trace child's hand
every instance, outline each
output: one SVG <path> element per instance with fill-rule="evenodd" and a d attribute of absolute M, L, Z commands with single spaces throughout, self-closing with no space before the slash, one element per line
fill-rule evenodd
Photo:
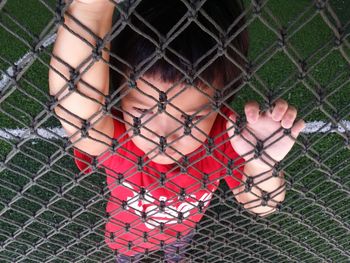
<path fill-rule="evenodd" d="M 74 3 L 74 1 L 86 4 L 96 3 L 100 3 L 107 2 L 110 0 L 73 0 Z M 65 1 L 68 2 L 68 0 Z"/>
<path fill-rule="evenodd" d="M 82 19 L 82 21 L 87 20 L 96 20 L 101 21 L 106 19 L 111 21 L 112 19 L 113 10 L 117 5 L 109 0 L 65 0 L 66 3 L 69 3 L 69 7 L 68 10 L 73 16 L 79 20 Z"/>
<path fill-rule="evenodd" d="M 247 161 L 252 160 L 253 164 L 269 170 L 272 168 L 266 163 L 267 161 L 272 167 L 276 161 L 282 160 L 292 148 L 295 142 L 290 136 L 284 134 L 283 129 L 278 132 L 269 138 L 275 132 L 282 127 L 286 129 L 291 129 L 291 136 L 296 138 L 305 126 L 305 122 L 301 120 L 298 121 L 293 125 L 297 115 L 297 111 L 295 107 L 291 106 L 284 100 L 278 99 L 275 104 L 274 108 L 264 113 L 260 113 L 259 109 L 259 105 L 256 101 L 248 102 L 245 106 L 245 111 L 247 122 L 246 128 L 242 130 L 240 135 L 232 137 L 234 134 L 234 128 L 232 123 L 228 121 L 226 127 L 228 131 L 228 134 L 231 139 L 231 143 L 235 151 Z M 257 143 L 256 138 L 263 142 L 263 151 L 267 154 L 263 154 L 255 160 L 254 158 L 254 150 Z M 235 122 L 236 120 L 236 116 L 231 114 L 230 119 Z M 251 133 L 252 133 L 256 136 L 254 137 Z"/>

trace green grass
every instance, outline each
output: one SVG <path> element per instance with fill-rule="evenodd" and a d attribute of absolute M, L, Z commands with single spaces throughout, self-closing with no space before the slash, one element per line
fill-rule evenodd
<path fill-rule="evenodd" d="M 0 55 L 10 60 L 12 63 L 22 56 L 27 52 L 29 48 L 26 44 L 33 44 L 36 38 L 38 38 L 45 27 L 53 17 L 53 14 L 42 4 L 38 1 L 34 0 L 29 0 L 24 3 L 19 0 L 12 0 L 7 2 L 1 15 L 1 28 L 0 26 L 1 46 Z M 55 4 L 54 0 L 45 1 L 54 11 Z M 11 18 L 14 18 L 23 28 L 19 27 Z M 13 35 L 14 34 L 18 35 L 20 38 Z M 1 67 L 1 69 L 5 69 L 5 67 Z M 10 65 L 6 65 L 7 68 Z M 7 13 L 11 16 L 10 18 Z"/>
<path fill-rule="evenodd" d="M 282 163 L 290 186 L 281 211 L 265 220 L 252 221 L 245 211 L 240 215 L 232 195 L 226 185 L 222 184 L 199 227 L 195 240 L 205 239 L 192 251 L 194 255 L 202 255 L 209 250 L 208 261 L 220 258 L 221 253 L 228 261 L 243 255 L 247 257 L 240 262 L 256 262 L 257 257 L 275 262 L 318 262 L 322 261 L 347 262 L 349 258 L 344 252 L 350 251 L 349 224 L 350 151 L 345 146 L 343 135 L 332 133 L 300 136 L 300 142 L 308 142 L 311 147 L 306 153 L 297 144 Z M 85 262 L 98 262 L 112 258 L 112 252 L 104 244 L 104 217 L 106 200 L 96 198 L 106 189 L 105 176 L 103 171 L 84 177 L 77 177 L 78 171 L 70 155 L 66 154 L 56 160 L 63 146 L 61 141 L 48 142 L 38 139 L 29 140 L 18 146 L 16 141 L 0 140 L 0 161 L 7 161 L 6 165 L 0 167 L 0 244 L 6 246 L 0 248 L 0 261 L 15 260 L 32 249 L 37 242 L 48 239 L 30 254 L 31 259 L 41 258 L 45 261 L 51 255 L 62 251 L 54 262 L 73 262 L 92 251 L 92 255 L 83 258 Z M 242 113 L 246 101 L 255 100 L 262 104 L 264 100 L 260 93 L 280 96 L 299 109 L 299 115 L 307 121 L 319 120 L 330 121 L 328 114 L 338 113 L 341 119 L 349 119 L 349 65 L 339 49 L 333 49 L 333 33 L 320 14 L 316 14 L 307 24 L 305 20 L 316 12 L 310 1 L 270 0 L 262 12 L 263 18 L 278 32 L 282 26 L 286 27 L 288 40 L 285 50 L 280 50 L 273 54 L 265 51 L 270 47 L 277 44 L 278 36 L 259 19 L 255 19 L 249 26 L 250 43 L 249 58 L 253 65 L 259 68 L 249 83 L 242 87 L 232 105 L 237 112 Z M 18 81 L 16 87 L 5 90 L 0 96 L 0 128 L 25 128 L 33 124 L 34 118 L 44 110 L 48 97 L 48 65 L 52 46 L 38 56 L 46 63 L 36 60 Z M 0 69 L 4 70 L 29 51 L 28 46 L 5 30 L 4 26 L 20 36 L 31 46 L 54 15 L 37 0 L 27 0 L 24 5 L 21 0 L 8 0 L 4 9 L 30 31 L 34 38 L 27 34 L 2 13 L 0 23 Z M 350 1 L 332 0 L 331 4 L 343 25 L 350 21 Z M 329 105 L 324 104 L 322 108 L 315 108 L 317 102 L 315 91 L 319 84 L 323 87 Z M 296 64 L 300 60 L 306 61 L 307 75 L 304 79 L 297 79 L 298 71 Z M 56 118 L 51 117 L 42 123 L 40 127 L 56 127 L 60 125 Z M 297 20 L 298 15 L 308 7 L 312 8 L 303 17 Z M 316 157 L 325 165 L 318 168 L 315 164 Z M 56 1 L 52 0 L 48 4 L 54 9 Z M 350 51 L 344 45 L 344 51 L 350 58 Z M 334 219 L 335 214 L 341 217 L 340 223 Z M 52 163 L 51 167 L 44 166 L 50 159 Z M 267 9 L 271 10 L 274 19 L 268 15 Z M 94 251 L 97 245 L 101 245 L 101 250 Z M 59 250 L 67 246 L 71 247 L 65 251 Z M 12 243 L 9 237 L 16 234 Z M 350 33 L 350 25 L 344 30 Z M 219 216 L 221 225 L 215 222 Z M 24 262 L 37 262 L 28 259 Z"/>

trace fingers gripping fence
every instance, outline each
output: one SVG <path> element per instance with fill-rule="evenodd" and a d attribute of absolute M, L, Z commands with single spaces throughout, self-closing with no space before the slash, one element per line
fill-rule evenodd
<path fill-rule="evenodd" d="M 26 13 L 22 1 L 0 1 L 1 50 L 0 123 L 0 262 L 350 262 L 349 149 L 350 5 L 344 1 L 242 1 L 198 1 L 103 1 L 58 1 L 33 0 L 26 2 Z M 108 10 L 114 10 L 112 23 L 101 33 L 105 23 L 96 28 L 92 22 L 109 16 Z M 300 118 L 307 122 L 301 134 Z M 51 45 L 56 37 L 55 50 Z"/>

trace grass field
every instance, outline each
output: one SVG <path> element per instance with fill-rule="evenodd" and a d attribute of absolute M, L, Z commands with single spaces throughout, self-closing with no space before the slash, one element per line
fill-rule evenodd
<path fill-rule="evenodd" d="M 305 151 L 298 143 L 283 162 L 289 189 L 281 212 L 265 219 L 252 220 L 246 213 L 238 214 L 236 205 L 226 186 L 222 184 L 199 227 L 198 246 L 193 248 L 192 255 L 201 255 L 204 250 L 208 251 L 208 262 L 232 262 L 232 257 L 237 262 L 350 262 L 350 152 L 349 148 L 350 130 L 346 133 L 317 133 L 300 135 L 299 143 L 310 146 Z M 105 200 L 100 193 L 106 190 L 104 171 L 76 178 L 78 171 L 74 164 L 70 150 L 66 155 L 63 151 L 65 140 L 25 139 L 9 140 L 0 138 L 0 262 L 112 262 L 113 254 L 104 243 Z M 237 94 L 237 99 L 231 106 L 241 114 L 244 103 L 251 99 L 263 102 L 262 94 L 282 97 L 299 109 L 300 115 L 306 122 L 317 121 L 330 122 L 336 113 L 338 120 L 350 120 L 350 45 L 342 45 L 342 50 L 334 47 L 334 33 L 325 21 L 325 16 L 334 24 L 334 19 L 328 14 L 317 13 L 312 1 L 271 0 L 267 2 L 261 14 L 262 19 L 247 20 L 249 24 L 250 43 L 249 58 L 257 70 L 250 81 Z M 48 64 L 53 46 L 49 46 L 18 80 L 17 84 L 0 89 L 0 129 L 12 129 L 27 128 L 37 124 L 39 128 L 57 127 L 61 124 L 53 117 L 43 114 L 48 97 Z M 8 0 L 0 12 L 0 64 L 1 74 L 29 51 L 46 26 L 52 22 L 56 1 L 22 0 Z M 344 27 L 344 38 L 350 43 L 350 1 L 334 0 L 329 2 Z M 287 45 L 284 50 L 277 48 L 278 33 L 282 26 L 286 28 Z M 297 65 L 300 59 L 306 62 L 307 73 L 305 78 L 299 80 Z M 321 107 L 317 107 L 317 87 L 323 87 L 325 101 Z M 209 235 L 215 237 L 215 241 L 201 242 Z M 221 225 L 214 224 L 218 217 Z M 269 16 L 269 9 L 274 17 Z"/>

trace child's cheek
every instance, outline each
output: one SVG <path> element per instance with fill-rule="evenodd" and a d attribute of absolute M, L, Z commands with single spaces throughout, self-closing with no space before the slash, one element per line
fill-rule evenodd
<path fill-rule="evenodd" d="M 196 127 L 197 128 L 192 128 L 192 135 L 196 138 L 203 142 L 205 141 L 210 133 L 211 130 L 218 114 L 219 113 L 213 112 L 211 114 L 206 117 L 202 119 L 198 122 L 194 122 Z"/>

